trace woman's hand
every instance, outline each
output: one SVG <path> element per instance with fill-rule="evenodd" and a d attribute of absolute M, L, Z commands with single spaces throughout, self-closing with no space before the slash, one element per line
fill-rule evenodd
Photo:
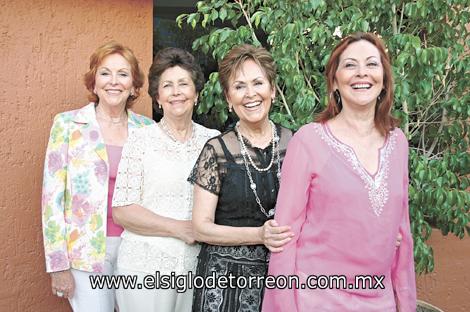
<path fill-rule="evenodd" d="M 73 296 L 75 285 L 73 276 L 70 270 L 64 270 L 66 271 L 54 272 L 50 273 L 51 279 L 51 285 L 53 294 L 59 297 L 67 298 L 71 298 Z"/>
<path fill-rule="evenodd" d="M 259 232 L 260 238 L 264 245 L 272 252 L 280 252 L 284 249 L 281 247 L 291 240 L 294 235 L 290 230 L 290 226 L 279 226 L 275 220 L 269 220 L 264 223 L 264 225 L 259 228 Z"/>
<path fill-rule="evenodd" d="M 400 248 L 401 242 L 403 238 L 401 234 L 402 233 L 398 233 L 396 240 L 396 245 L 397 249 L 399 246 Z"/>
<path fill-rule="evenodd" d="M 192 223 L 191 221 L 179 221 L 179 227 L 177 230 L 176 234 L 179 239 L 183 241 L 187 244 L 193 244 L 196 242 L 194 233 Z"/>

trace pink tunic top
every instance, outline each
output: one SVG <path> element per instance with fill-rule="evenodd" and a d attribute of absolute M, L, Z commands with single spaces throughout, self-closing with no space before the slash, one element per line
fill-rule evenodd
<path fill-rule="evenodd" d="M 346 289 L 311 289 L 301 286 L 297 289 L 266 289 L 262 311 L 327 311 L 396 312 L 396 306 L 400 306 L 400 312 L 410 312 L 416 310 L 416 292 L 413 253 L 413 245 L 410 229 L 408 209 L 408 146 L 406 138 L 399 128 L 391 131 L 379 153 L 379 167 L 372 176 L 360 163 L 353 149 L 335 138 L 326 124 L 311 123 L 301 128 L 290 141 L 282 168 L 281 183 L 275 218 L 280 225 L 290 225 L 295 236 L 284 248 L 282 252 L 270 255 L 269 275 L 297 275 L 304 283 L 309 275 L 344 276 L 347 281 Z M 374 289 L 354 286 L 355 277 L 361 275 L 371 275 Z M 400 248 L 395 247 L 396 237 L 399 232 L 404 236 Z"/>
<path fill-rule="evenodd" d="M 115 237 L 120 236 L 123 231 L 122 227 L 114 223 L 112 216 L 112 201 L 114 190 L 118 167 L 121 157 L 123 146 L 106 145 L 109 163 L 109 177 L 108 188 L 107 221 L 107 236 Z"/>

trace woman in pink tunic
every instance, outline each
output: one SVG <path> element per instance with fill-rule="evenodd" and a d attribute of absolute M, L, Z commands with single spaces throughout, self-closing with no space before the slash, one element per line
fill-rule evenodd
<path fill-rule="evenodd" d="M 277 277 L 292 275 L 298 276 L 299 284 L 283 289 L 278 285 L 266 285 L 263 311 L 329 311 L 333 312 L 354 311 L 408 312 L 416 310 L 416 293 L 413 254 L 413 244 L 410 229 L 408 209 L 408 144 L 403 132 L 396 126 L 397 122 L 390 114 L 393 98 L 393 85 L 390 61 L 383 44 L 375 35 L 367 33 L 357 33 L 344 38 L 331 54 L 326 70 L 328 90 L 331 96 L 327 108 L 320 115 L 317 121 L 301 128 L 290 141 L 282 168 L 281 183 L 275 217 L 277 223 L 290 225 L 296 239 L 291 240 L 280 253 L 273 253 L 270 259 L 269 274 Z M 395 247 L 396 238 L 400 233 L 403 239 L 399 248 Z"/>

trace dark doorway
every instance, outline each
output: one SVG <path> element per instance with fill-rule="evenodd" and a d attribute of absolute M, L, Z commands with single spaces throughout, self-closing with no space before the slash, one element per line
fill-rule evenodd
<path fill-rule="evenodd" d="M 199 63 L 204 73 L 206 80 L 210 73 L 217 70 L 217 64 L 214 59 L 205 55 L 201 51 L 192 51 L 192 42 L 197 38 L 205 34 L 210 32 L 210 28 L 205 28 L 197 27 L 193 29 L 190 25 L 183 24 L 181 29 L 176 23 L 176 19 L 179 14 L 196 12 L 196 6 L 197 0 L 154 0 L 153 21 L 153 57 L 161 49 L 167 47 L 176 47 L 181 48 L 193 54 Z M 213 127 L 205 116 L 200 116 L 194 115 L 195 121 L 209 127 Z M 157 121 L 161 120 L 162 114 L 153 108 L 153 119 Z"/>

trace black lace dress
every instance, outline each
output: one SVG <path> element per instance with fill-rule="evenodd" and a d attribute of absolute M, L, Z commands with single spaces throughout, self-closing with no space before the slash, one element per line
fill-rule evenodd
<path fill-rule="evenodd" d="M 202 151 L 188 180 L 193 183 L 218 196 L 218 201 L 215 213 L 215 224 L 239 227 L 258 227 L 263 225 L 268 218 L 260 209 L 255 199 L 246 170 L 237 136 L 236 129 L 231 129 L 208 141 Z M 238 246 L 223 246 L 203 244 L 198 258 L 197 275 L 204 277 L 229 275 L 250 277 L 251 276 L 265 276 L 267 272 L 269 254 L 264 245 Z M 202 312 L 215 311 L 219 312 L 252 311 L 260 311 L 263 297 L 263 289 L 254 287 L 234 288 L 203 288 L 194 290 L 193 311 Z M 271 169 L 265 172 L 259 172 L 250 165 L 250 170 L 253 179 L 256 184 L 256 190 L 262 204 L 266 211 L 274 208 L 279 188 L 279 182 L 277 177 L 278 167 L 275 156 Z M 258 167 L 264 168 L 269 165 L 272 155 L 272 145 L 263 149 L 252 147 L 248 140 L 243 139 L 252 158 Z M 292 135 L 290 130 L 277 126 L 281 163 L 284 157 L 287 144 Z"/>

